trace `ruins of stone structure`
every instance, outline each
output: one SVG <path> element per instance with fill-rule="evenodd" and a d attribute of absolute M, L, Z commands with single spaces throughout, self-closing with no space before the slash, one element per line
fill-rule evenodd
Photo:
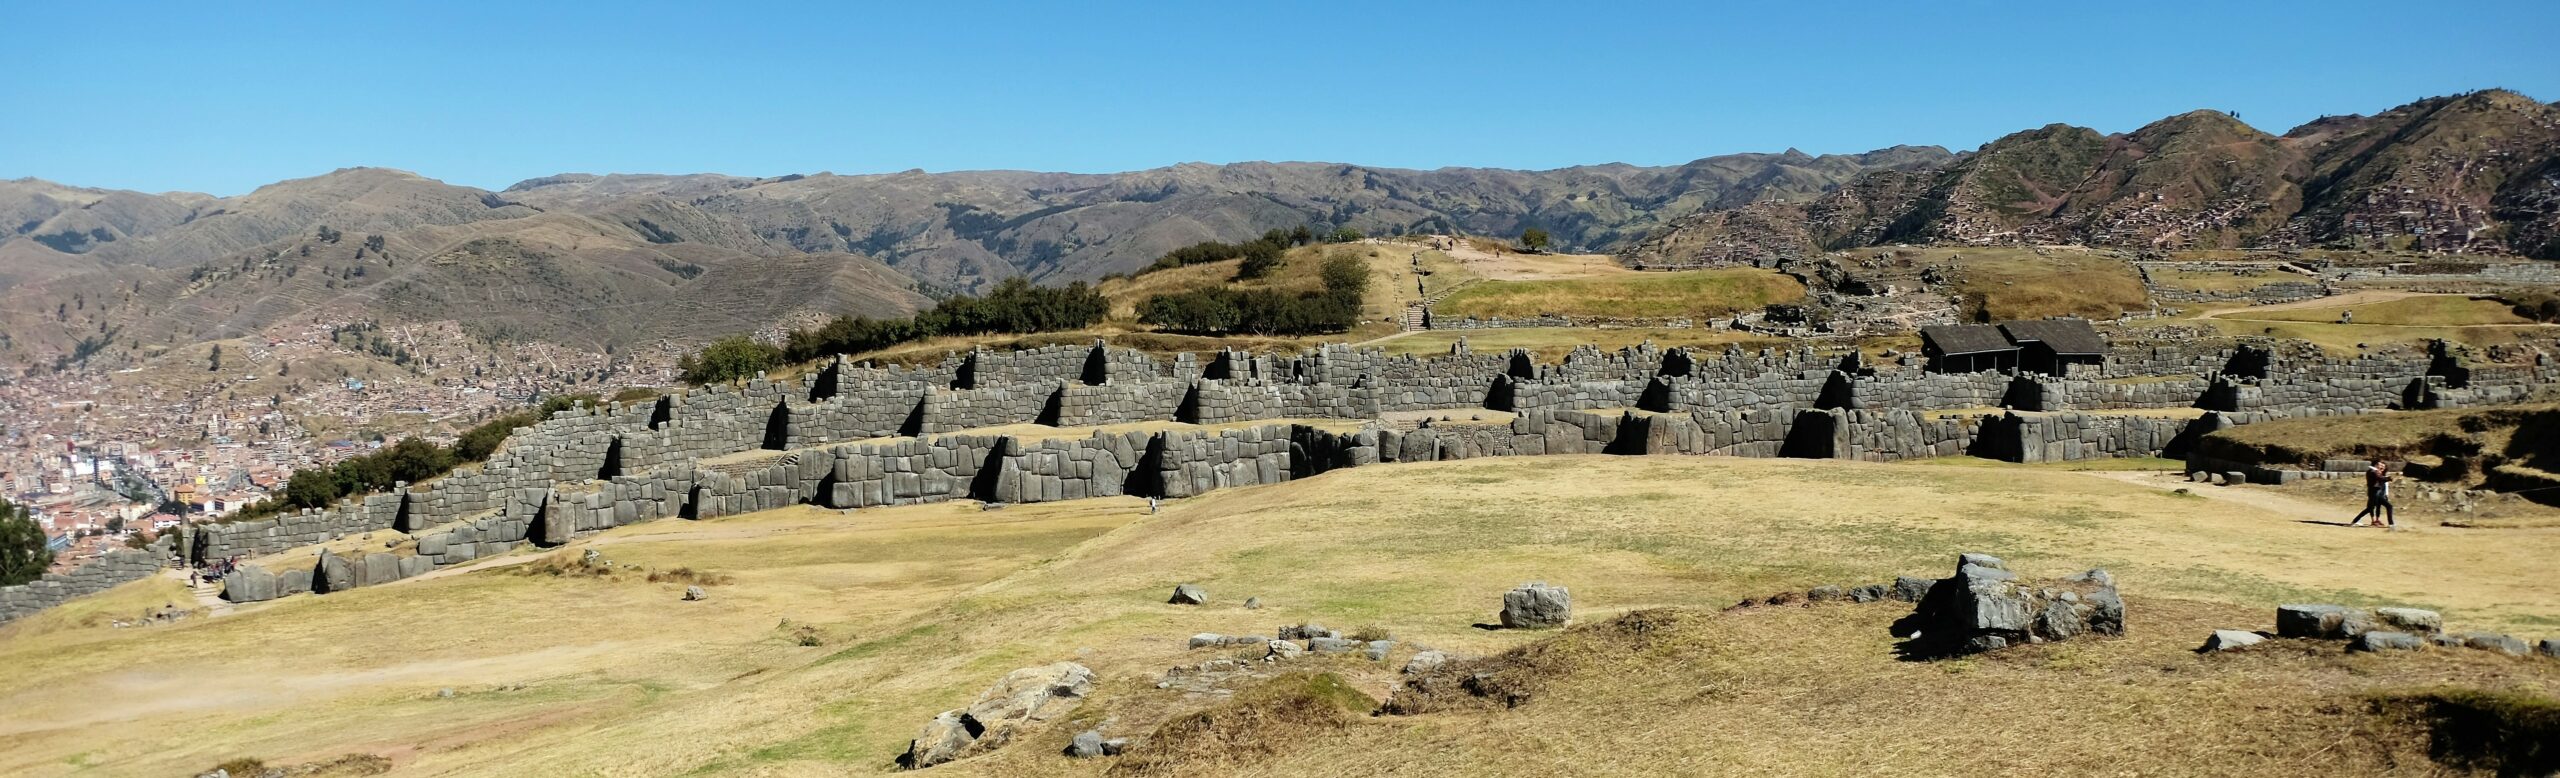
<path fill-rule="evenodd" d="M 483 465 L 318 511 L 196 528 L 183 551 L 197 561 L 271 553 L 369 531 L 396 530 L 416 538 L 414 548 L 316 562 L 314 569 L 234 584 L 225 596 L 238 602 L 387 582 L 529 544 L 558 545 L 581 533 L 660 518 L 704 519 L 806 503 L 844 510 L 960 499 L 1020 503 L 1125 495 L 1175 498 L 1382 463 L 1551 454 L 1679 454 L 1889 460 L 1968 455 L 2025 463 L 2125 456 L 2183 457 L 2204 433 L 2268 418 L 2511 402 L 2560 377 L 2554 365 L 2472 366 L 2446 355 L 2338 359 L 2252 348 L 2117 345 L 2096 375 L 2047 376 L 2001 372 L 1942 374 L 1806 349 L 1706 352 L 1639 346 L 1608 352 L 1585 346 L 1552 365 L 1521 351 L 1418 357 L 1333 345 L 1290 356 L 1230 351 L 1165 358 L 1099 344 L 999 352 L 978 350 L 919 367 L 869 367 L 839 362 L 796 378 L 711 387 L 635 403 L 573 409 L 514 435 Z M 1025 423 L 1080 427 L 1163 420 L 1227 427 L 1048 438 L 967 434 L 970 429 Z M 75 585 L 0 589 L 0 620 L 133 578 L 82 572 Z M 1382 416 L 1448 410 L 1498 411 L 1504 420 L 1391 425 Z M 1282 418 L 1366 420 L 1358 430 L 1251 421 Z M 2207 410 L 2199 419 L 2112 414 L 2108 411 L 2192 407 Z M 2227 468 L 2249 481 L 2278 482 L 2284 474 Z"/>
<path fill-rule="evenodd" d="M 1959 556 L 1956 574 L 1935 583 L 1919 601 L 1913 613 L 1893 624 L 1893 636 L 1908 639 L 1902 650 L 1911 656 L 1932 657 L 1979 653 L 2027 643 L 2065 640 L 2085 635 L 2120 635 L 2125 629 L 2125 609 L 2111 576 L 2102 568 L 2039 584 L 2024 583 L 2000 558 L 1968 552 Z"/>

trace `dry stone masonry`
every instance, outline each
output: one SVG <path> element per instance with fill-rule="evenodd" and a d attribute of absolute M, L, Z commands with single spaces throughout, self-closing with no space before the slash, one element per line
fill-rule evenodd
<path fill-rule="evenodd" d="M 844 510 L 965 499 L 1004 505 L 1109 496 L 1188 497 L 1228 487 L 1273 484 L 1368 464 L 1554 454 L 1676 454 L 1891 460 L 1967 455 L 2025 463 L 2128 456 L 2183 457 L 2209 431 L 2273 418 L 2514 401 L 2560 377 L 2554 365 L 2466 366 L 2457 356 L 2329 358 L 2274 346 L 2207 348 L 2166 342 L 2116 348 L 2101 371 L 2057 377 L 2001 372 L 1946 374 L 1813 350 L 1576 349 L 1554 364 L 1521 351 L 1413 356 L 1335 345 L 1291 355 L 1229 351 L 1165 358 L 1100 344 L 958 354 L 931 365 L 877 367 L 838 362 L 796 378 L 752 380 L 630 403 L 573 409 L 515 434 L 482 465 L 317 511 L 198 528 L 179 551 L 196 561 L 272 553 L 352 535 L 393 530 L 416 540 L 387 564 L 362 556 L 274 577 L 273 588 L 242 580 L 226 596 L 239 601 L 373 584 L 530 545 L 559 545 L 582 533 L 662 518 L 707 519 L 804 503 Z M 0 588 L 0 618 L 13 618 L 133 573 L 110 566 L 42 589 Z M 967 430 L 1026 423 L 1078 428 L 1171 420 L 1201 427 L 1052 437 L 968 434 Z M 2198 460 L 2190 466 L 2272 484 L 2289 476 Z M 2195 419 L 2112 412 L 2165 408 L 2202 408 Z M 1378 420 L 1439 411 L 1454 419 L 1406 426 Z M 1358 430 L 1277 419 L 1366 420 Z"/>

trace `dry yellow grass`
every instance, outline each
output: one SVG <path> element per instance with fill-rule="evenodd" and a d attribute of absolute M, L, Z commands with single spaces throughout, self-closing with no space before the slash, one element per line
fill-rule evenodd
<path fill-rule="evenodd" d="M 1769 270 L 1735 268 L 1658 273 L 1626 273 L 1593 277 L 1529 281 L 1486 281 L 1463 288 L 1434 306 L 1435 315 L 1447 318 L 1529 318 L 1548 314 L 1579 317 L 1691 318 L 1700 320 L 1758 310 L 1770 304 L 1799 301 L 1805 294 L 1804 286 L 1793 278 Z"/>
<path fill-rule="evenodd" d="M 1527 348 L 1543 362 L 1556 363 L 1577 346 L 1590 345 L 1609 351 L 1650 341 L 1660 348 L 1687 347 L 1719 353 L 1729 344 L 1751 349 L 1783 345 L 1784 339 L 1725 329 L 1685 328 L 1503 328 L 1478 330 L 1431 330 L 1396 335 L 1370 344 L 1393 354 L 1442 355 L 1461 338 L 1467 340 L 1470 350 L 1480 353 L 1501 353 L 1513 348 Z"/>
<path fill-rule="evenodd" d="M 2296 322 L 2338 322 L 2352 311 L 2354 324 L 2361 326 L 2403 326 L 2456 327 L 2486 325 L 2532 325 L 2530 321 L 2514 314 L 2509 304 L 2494 299 L 2455 295 L 2422 295 L 2361 304 L 2346 304 L 2259 310 L 2244 309 L 2222 313 L 2219 318 Z"/>
<path fill-rule="evenodd" d="M 658 521 L 579 540 L 621 564 L 719 571 L 736 577 L 704 602 L 679 602 L 675 585 L 477 572 L 247 607 L 231 616 L 142 630 L 0 631 L 0 774 L 184 774 L 241 755 L 280 765 L 366 752 L 391 758 L 395 775 L 822 775 L 885 771 L 917 727 L 1013 668 L 1073 658 L 1101 673 L 1101 688 L 1075 726 L 1114 720 L 1112 734 L 1143 734 L 1194 703 L 1153 687 L 1165 668 L 1217 655 L 1182 648 L 1192 632 L 1252 634 L 1304 620 L 1385 630 L 1404 640 L 1467 653 L 1493 653 L 1539 636 L 1477 630 L 1509 586 L 1536 578 L 1572 587 L 1583 622 L 1644 608 L 1718 609 L 1748 595 L 1943 572 L 1956 551 L 1999 552 L 2032 576 L 2108 566 L 2131 598 L 2133 636 L 1945 664 L 1896 662 L 1881 628 L 1899 609 L 1839 607 L 1709 616 L 1652 655 L 1603 652 L 1519 710 L 1370 719 L 1237 768 L 1251 773 L 1598 774 L 1750 771 L 1789 775 L 2053 769 L 2102 773 L 2203 763 L 2238 771 L 2285 771 L 2357 725 L 2354 694 L 2453 677 L 2551 691 L 2560 665 L 2466 653 L 2371 659 L 2320 649 L 2204 659 L 2187 653 L 2209 627 L 2265 627 L 2280 601 L 2421 605 L 2443 609 L 2452 628 L 2552 633 L 2560 614 L 2540 575 L 2560 545 L 2560 530 L 2359 532 L 2307 523 L 2295 512 L 2046 468 L 1929 466 L 1690 457 L 1578 456 L 1379 466 L 1174 502 L 1156 517 L 1125 497 L 979 511 L 973 503 L 837 512 L 802 507 L 705 522 Z M 1110 762 L 1059 758 L 1064 725 L 990 756 L 938 769 L 959 774 L 1095 774 Z M 1388 692 L 1389 670 L 1354 659 L 1325 661 L 1373 697 Z M 1161 602 L 1178 582 L 1206 585 L 1213 604 L 1192 609 Z"/>

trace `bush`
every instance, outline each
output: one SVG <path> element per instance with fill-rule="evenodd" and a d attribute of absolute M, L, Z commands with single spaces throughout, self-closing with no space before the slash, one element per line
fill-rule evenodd
<path fill-rule="evenodd" d="M 2560 294 L 2545 290 L 2532 290 L 2502 295 L 2501 301 L 2509 303 L 2513 314 L 2533 321 L 2547 323 L 2560 323 Z"/>

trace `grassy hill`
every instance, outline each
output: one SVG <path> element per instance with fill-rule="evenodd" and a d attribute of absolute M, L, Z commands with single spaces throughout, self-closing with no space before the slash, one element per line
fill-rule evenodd
<path fill-rule="evenodd" d="M 839 513 L 803 507 L 702 522 L 664 521 L 601 533 L 554 554 L 571 559 L 591 547 L 631 572 L 611 576 L 559 575 L 527 551 L 454 573 L 136 629 L 93 627 L 103 609 L 140 609 L 177 594 L 152 581 L 2 628 L 0 773 L 185 774 L 242 756 L 281 766 L 376 754 L 402 774 L 832 775 L 885 772 L 921 724 L 1017 667 L 1074 659 L 1101 674 L 1096 695 L 1069 719 L 988 756 L 936 769 L 956 774 L 1043 775 L 1172 771 L 1522 774 L 1755 771 L 1781 775 L 1945 771 L 2283 770 L 2312 760 L 2349 773 L 2427 769 L 2428 730 L 2381 702 L 2450 685 L 2560 695 L 2560 664 L 2463 651 L 2374 658 L 2307 644 L 2227 657 L 2190 654 L 2208 629 L 2266 627 L 2280 601 L 2438 607 L 2453 628 L 2548 633 L 2560 616 L 2537 576 L 2556 549 L 2549 533 L 2418 528 L 2392 536 L 2304 522 L 2349 507 L 2199 497 L 2057 468 L 1591 456 L 1388 465 L 1174 502 L 1153 517 L 1134 499 L 1072 501 L 985 512 L 961 503 Z M 1392 661 L 1302 659 L 1372 700 L 1393 694 L 1410 643 L 1481 655 L 1549 639 L 1549 634 L 1482 631 L 1506 588 L 1533 578 L 1571 587 L 1584 625 L 1654 608 L 1641 635 L 1608 624 L 1561 637 L 1526 704 L 1409 716 L 1302 719 L 1249 678 L 1225 711 L 1269 724 L 1227 745 L 1142 744 L 1133 758 L 1069 761 L 1056 752 L 1082 726 L 1135 737 L 1227 698 L 1156 685 L 1168 669 L 1226 654 L 1183 647 L 1193 632 L 1249 634 L 1307 620 L 1407 641 Z M 1908 606 L 1841 605 L 1720 613 L 1745 596 L 1946 571 L 1956 551 L 1997 552 L 2033 576 L 2109 567 L 2129 599 L 2129 637 L 2038 646 L 1947 664 L 1898 661 L 1884 627 Z M 650 582 L 680 568 L 717 581 L 705 602 L 682 602 L 680 581 Z M 1204 608 L 1162 604 L 1180 581 L 1209 588 Z"/>
<path fill-rule="evenodd" d="M 1802 283 L 1773 271 L 1743 268 L 1531 281 L 1488 280 L 1462 288 L 1433 307 L 1436 314 L 1443 317 L 1526 318 L 1549 314 L 1575 317 L 1688 318 L 1701 320 L 1757 310 L 1774 303 L 1796 302 L 1805 296 Z"/>

